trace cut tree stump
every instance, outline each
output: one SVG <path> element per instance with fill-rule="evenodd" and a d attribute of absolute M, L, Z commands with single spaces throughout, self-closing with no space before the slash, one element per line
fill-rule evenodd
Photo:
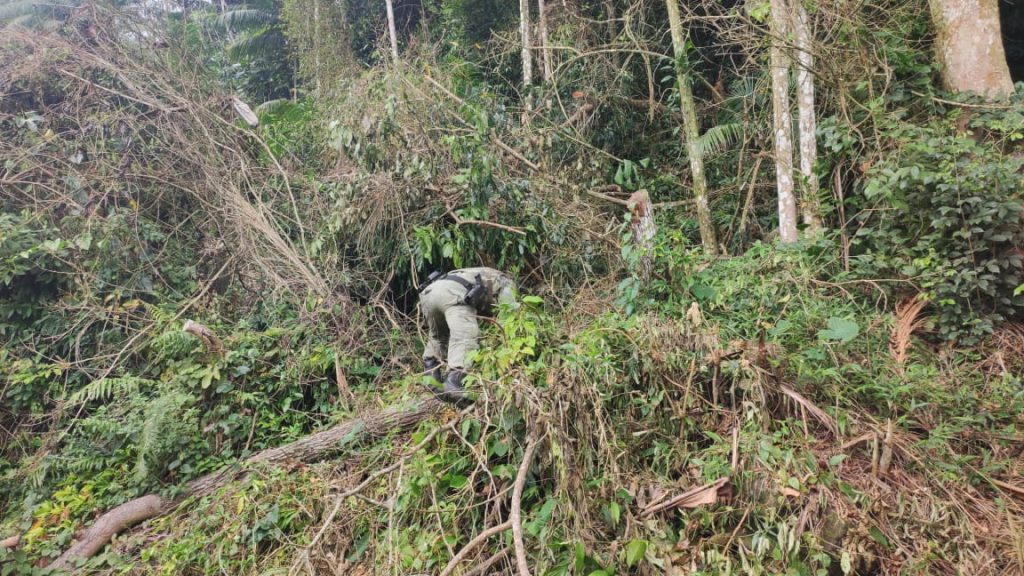
<path fill-rule="evenodd" d="M 357 442 L 365 442 L 381 438 L 391 433 L 408 431 L 440 410 L 445 404 L 432 397 L 422 397 L 407 408 L 393 408 L 351 420 L 285 445 L 265 450 L 246 459 L 241 467 L 231 466 L 189 482 L 181 495 L 172 500 L 153 493 L 127 502 L 105 513 L 66 551 L 49 567 L 56 571 L 72 569 L 76 560 L 85 560 L 99 552 L 116 534 L 144 521 L 169 512 L 186 498 L 207 496 L 227 482 L 246 476 L 245 465 L 264 463 L 272 466 L 288 462 L 312 462 L 323 459 Z"/>

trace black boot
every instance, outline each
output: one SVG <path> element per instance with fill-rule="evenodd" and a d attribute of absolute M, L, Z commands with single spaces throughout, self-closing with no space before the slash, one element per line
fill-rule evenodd
<path fill-rule="evenodd" d="M 461 406 L 470 403 L 471 401 L 461 383 L 466 373 L 460 370 L 454 369 L 447 373 L 444 383 L 444 388 L 440 397 L 443 401 Z"/>
<path fill-rule="evenodd" d="M 441 363 L 437 358 L 424 358 L 424 373 L 433 378 L 438 384 L 442 384 L 444 380 L 442 377 Z"/>

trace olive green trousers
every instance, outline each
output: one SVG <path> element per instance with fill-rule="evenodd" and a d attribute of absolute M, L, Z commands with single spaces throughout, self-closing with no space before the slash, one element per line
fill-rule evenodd
<path fill-rule="evenodd" d="M 424 349 L 423 357 L 446 361 L 450 369 L 464 369 L 468 367 L 467 356 L 478 348 L 478 340 L 480 332 L 476 309 L 461 302 L 466 294 L 466 288 L 454 281 L 441 279 L 428 286 L 420 296 L 420 308 L 428 328 L 428 339 Z"/>

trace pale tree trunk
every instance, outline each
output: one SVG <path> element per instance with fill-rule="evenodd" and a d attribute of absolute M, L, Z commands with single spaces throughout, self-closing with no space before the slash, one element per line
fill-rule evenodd
<path fill-rule="evenodd" d="M 542 53 L 544 81 L 548 84 L 551 80 L 553 65 L 551 52 L 548 41 L 548 31 L 546 11 L 545 0 L 538 0 L 539 22 L 539 30 Z"/>
<path fill-rule="evenodd" d="M 392 60 L 393 63 L 397 64 L 398 60 L 398 50 L 396 28 L 393 7 L 393 0 L 385 0 L 388 24 L 389 36 L 391 48 Z"/>
<path fill-rule="evenodd" d="M 712 254 L 718 254 L 718 243 L 707 196 L 707 184 L 704 170 L 703 153 L 700 147 L 696 109 L 687 71 L 684 67 L 685 49 L 685 41 L 679 9 L 677 4 L 678 0 L 666 0 L 674 51 L 677 80 L 680 97 L 680 105 L 683 122 L 683 133 L 686 143 L 693 181 L 693 193 L 702 242 L 705 252 Z"/>
<path fill-rule="evenodd" d="M 532 82 L 532 64 L 530 48 L 530 30 L 529 7 L 529 0 L 520 0 L 520 28 L 522 63 L 523 87 L 529 87 Z"/>
<path fill-rule="evenodd" d="M 615 23 L 616 15 L 614 4 L 612 0 L 604 0 L 604 5 L 607 31 L 608 41 L 609 45 L 614 44 L 619 34 Z M 609 54 L 612 65 L 612 71 L 613 78 L 617 75 L 621 65 L 620 52 L 616 50 L 612 50 Z"/>
<path fill-rule="evenodd" d="M 320 38 L 320 19 L 319 0 L 313 0 L 313 34 L 314 72 L 314 79 L 316 91 L 319 93 L 321 92 L 321 66 L 319 38 Z"/>
<path fill-rule="evenodd" d="M 947 89 L 957 92 L 972 92 L 991 98 L 997 98 L 1011 94 L 1013 87 L 1002 40 L 998 0 L 929 0 L 931 11 L 937 34 L 936 43 L 938 59 L 942 67 L 942 76 Z"/>
<path fill-rule="evenodd" d="M 634 241 L 641 254 L 641 266 L 640 273 L 641 279 L 645 282 L 649 280 L 652 270 L 652 254 L 654 245 L 653 241 L 656 234 L 656 226 L 653 214 L 653 209 L 648 192 L 642 188 L 631 195 L 627 202 L 627 208 L 631 211 L 632 218 L 630 222 Z"/>
<path fill-rule="evenodd" d="M 802 210 L 804 223 L 811 232 L 819 231 L 822 226 L 820 202 L 818 196 L 818 183 L 813 171 L 816 160 L 816 142 L 815 93 L 813 73 L 812 37 L 809 30 L 808 16 L 800 0 L 791 0 L 793 4 L 792 17 L 796 47 L 797 102 L 799 121 L 799 137 Z"/>
<path fill-rule="evenodd" d="M 771 0 L 771 29 L 772 39 L 770 54 L 776 174 L 777 180 L 779 231 L 781 243 L 789 243 L 797 241 L 797 228 L 796 203 L 794 195 L 792 133 L 788 87 L 789 61 L 781 45 L 788 34 L 789 11 L 784 0 Z"/>

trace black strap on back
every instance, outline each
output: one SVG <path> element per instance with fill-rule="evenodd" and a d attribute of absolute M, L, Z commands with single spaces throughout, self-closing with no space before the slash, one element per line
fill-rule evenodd
<path fill-rule="evenodd" d="M 463 286 L 467 291 L 471 290 L 475 284 L 463 278 L 458 276 L 445 274 L 445 275 L 437 280 L 451 280 L 456 282 Z"/>

